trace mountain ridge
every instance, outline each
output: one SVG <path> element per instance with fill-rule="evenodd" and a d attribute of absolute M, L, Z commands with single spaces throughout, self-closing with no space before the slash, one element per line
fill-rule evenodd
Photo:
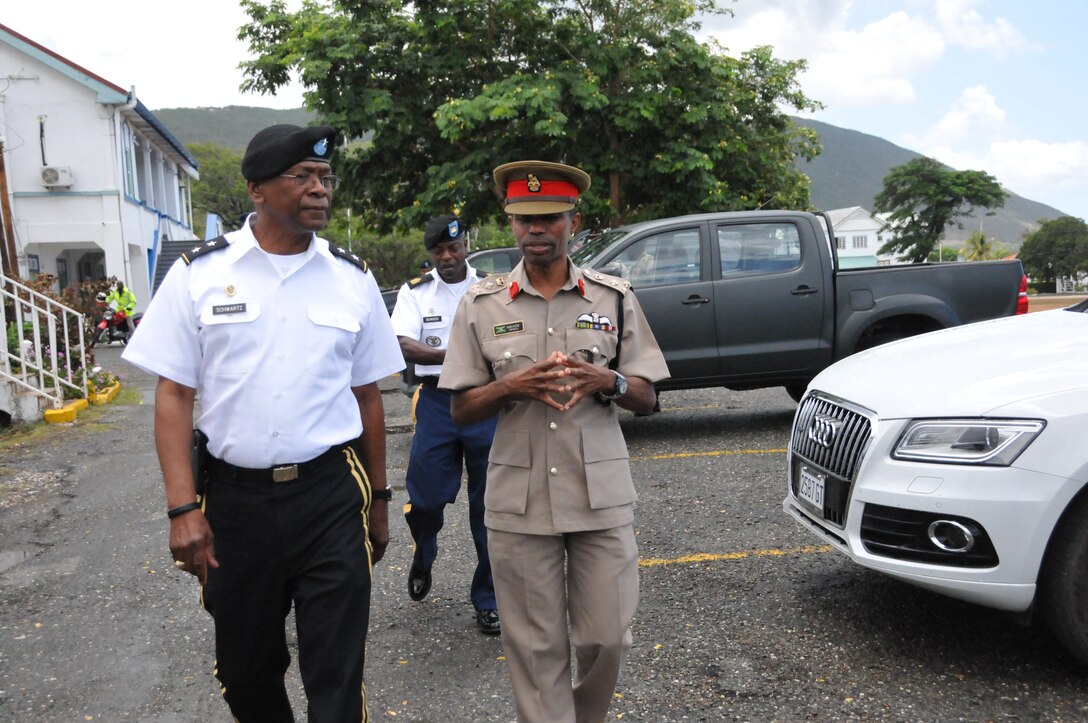
<path fill-rule="evenodd" d="M 797 161 L 797 167 L 812 178 L 810 194 L 813 206 L 825 210 L 859 206 L 873 214 L 873 200 L 883 187 L 883 179 L 891 169 L 923 155 L 876 136 L 810 119 L 792 117 L 798 125 L 816 130 L 824 151 L 811 162 Z M 261 128 L 280 123 L 306 125 L 316 120 L 318 115 L 304 108 L 278 109 L 247 106 L 169 108 L 152 111 L 182 143 L 212 142 L 242 152 L 250 138 Z M 946 228 L 944 238 L 948 242 L 961 242 L 981 227 L 988 239 L 1018 250 L 1025 232 L 1036 228 L 1039 219 L 1053 219 L 1066 215 L 1057 209 L 1010 192 L 1005 206 L 990 215 L 976 213 L 960 220 L 964 228 L 953 225 Z"/>

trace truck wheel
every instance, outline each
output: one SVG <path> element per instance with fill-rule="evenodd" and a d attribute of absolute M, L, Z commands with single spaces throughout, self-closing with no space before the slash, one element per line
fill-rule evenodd
<path fill-rule="evenodd" d="M 1082 663 L 1088 665 L 1088 494 L 1083 494 L 1065 513 L 1050 543 L 1042 571 L 1040 586 L 1042 612 L 1053 634 Z"/>
<path fill-rule="evenodd" d="M 791 398 L 796 402 L 800 402 L 807 388 L 807 382 L 794 382 L 784 386 L 784 388 Z"/>

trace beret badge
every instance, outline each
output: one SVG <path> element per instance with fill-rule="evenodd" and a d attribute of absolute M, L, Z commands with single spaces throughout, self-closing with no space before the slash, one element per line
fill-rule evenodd
<path fill-rule="evenodd" d="M 322 138 L 314 144 L 313 149 L 316 156 L 324 157 L 328 151 L 329 142 L 328 138 Z"/>
<path fill-rule="evenodd" d="M 459 224 L 456 220 L 448 224 L 448 234 L 451 239 L 456 239 L 459 234 Z"/>

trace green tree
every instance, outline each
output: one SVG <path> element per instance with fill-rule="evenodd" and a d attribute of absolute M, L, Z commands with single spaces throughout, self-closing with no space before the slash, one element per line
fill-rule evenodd
<path fill-rule="evenodd" d="M 1088 225 L 1080 218 L 1065 216 L 1054 220 L 1040 219 L 1038 229 L 1024 234 L 1024 240 L 1019 253 L 1019 257 L 1026 271 L 1033 279 L 1051 283 L 1060 277 L 1069 278 L 1088 271 Z"/>
<path fill-rule="evenodd" d="M 985 234 L 981 231 L 976 231 L 970 235 L 964 243 L 962 251 L 965 261 L 981 261 L 993 258 L 994 250 L 994 245 L 990 242 L 986 240 Z"/>
<path fill-rule="evenodd" d="M 253 209 L 241 171 L 242 154 L 215 143 L 192 143 L 187 146 L 197 159 L 199 166 L 200 179 L 192 184 L 192 199 L 194 214 L 194 230 L 202 237 L 207 213 L 217 213 L 226 231 L 240 228 L 244 215 Z"/>
<path fill-rule="evenodd" d="M 892 168 L 884 178 L 882 190 L 873 201 L 876 212 L 889 214 L 887 227 L 893 237 L 880 248 L 880 253 L 903 253 L 914 262 L 923 262 L 934 249 L 946 226 L 954 223 L 962 228 L 955 218 L 969 214 L 976 207 L 991 209 L 1002 207 L 1007 196 L 994 177 L 982 171 L 956 171 L 948 169 L 932 158 L 919 157 L 905 164 Z"/>
<path fill-rule="evenodd" d="M 256 59 L 244 63 L 245 89 L 272 93 L 297 72 L 306 90 L 306 104 L 353 139 L 373 130 L 373 143 L 344 149 L 335 163 L 354 208 L 376 229 L 419 228 L 430 216 L 456 209 L 473 223 L 500 216 L 489 171 L 499 163 L 520 158 L 574 161 L 595 178 L 582 210 L 589 226 L 670 214 L 762 207 L 808 208 L 808 178 L 792 166 L 796 157 L 811 159 L 818 151 L 817 135 L 794 125 L 783 109 L 803 111 L 820 107 L 802 93 L 795 79 L 805 63 L 776 61 L 767 47 L 732 58 L 719 47 L 695 41 L 695 12 L 716 12 L 713 0 L 582 0 L 458 0 L 434 2 L 332 0 L 289 12 L 281 1 L 242 0 L 251 22 L 239 31 Z"/>

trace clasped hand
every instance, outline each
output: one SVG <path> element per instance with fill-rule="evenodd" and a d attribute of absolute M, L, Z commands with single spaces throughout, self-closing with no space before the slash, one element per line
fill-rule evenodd
<path fill-rule="evenodd" d="M 612 388 L 615 383 L 615 376 L 607 368 L 588 363 L 557 350 L 545 359 L 517 373 L 516 387 L 520 389 L 522 397 L 537 400 L 559 411 L 566 411 L 572 408 L 584 398 Z"/>

